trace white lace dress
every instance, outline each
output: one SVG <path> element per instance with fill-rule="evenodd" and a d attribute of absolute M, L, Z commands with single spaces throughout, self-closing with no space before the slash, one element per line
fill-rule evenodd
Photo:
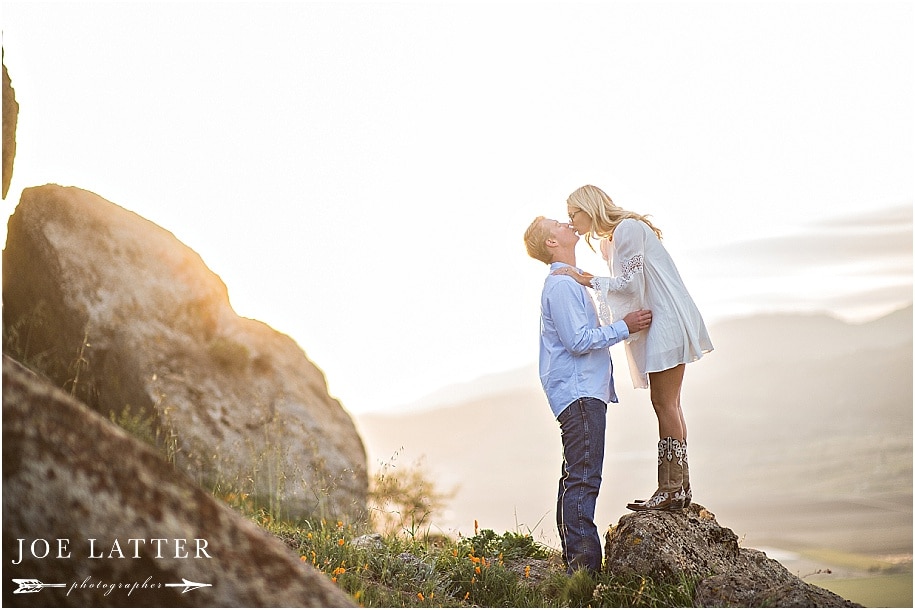
<path fill-rule="evenodd" d="M 686 288 L 672 259 L 652 229 L 645 222 L 627 218 L 616 227 L 612 240 L 600 240 L 601 252 L 611 272 L 611 277 L 594 277 L 591 284 L 596 293 L 601 321 L 606 325 L 621 319 L 628 313 L 640 309 L 651 309 L 653 321 L 647 330 L 632 335 L 626 342 L 626 351 L 634 388 L 648 388 L 648 373 L 666 370 L 680 364 L 694 362 L 713 349 L 703 318 Z"/>

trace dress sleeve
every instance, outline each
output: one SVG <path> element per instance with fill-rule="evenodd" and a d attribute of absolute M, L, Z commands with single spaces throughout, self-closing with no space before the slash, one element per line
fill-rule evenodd
<path fill-rule="evenodd" d="M 614 231 L 613 240 L 615 244 L 615 257 L 620 263 L 620 274 L 616 276 L 592 278 L 591 286 L 595 289 L 598 300 L 600 317 L 603 323 L 608 324 L 623 318 L 627 313 L 641 308 L 644 291 L 644 280 L 643 267 L 645 247 L 645 231 L 642 231 L 635 220 L 625 220 Z"/>
<path fill-rule="evenodd" d="M 628 327 L 624 324 L 594 326 L 593 316 L 590 320 L 587 311 L 593 311 L 593 304 L 582 287 L 569 278 L 553 282 L 547 293 L 548 307 L 560 341 L 566 350 L 574 355 L 579 356 L 595 350 L 605 349 L 629 337 Z M 554 310 L 560 314 L 552 316 Z"/>

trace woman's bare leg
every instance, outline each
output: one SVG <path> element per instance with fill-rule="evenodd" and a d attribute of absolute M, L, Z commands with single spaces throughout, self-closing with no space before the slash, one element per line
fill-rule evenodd
<path fill-rule="evenodd" d="M 680 400 L 680 396 L 678 393 L 677 402 L 677 407 L 682 428 L 683 438 L 685 444 L 687 437 L 687 428 L 684 415 L 683 416 L 682 406 Z M 682 387 L 682 380 L 681 385 Z"/>
<path fill-rule="evenodd" d="M 680 365 L 664 371 L 649 373 L 650 396 L 658 421 L 660 438 L 671 438 L 681 440 L 686 440 L 686 425 L 680 405 L 680 395 L 685 369 L 685 363 Z"/>
<path fill-rule="evenodd" d="M 629 509 L 638 511 L 647 510 L 670 510 L 682 508 L 691 502 L 691 493 L 687 493 L 688 483 L 688 467 L 686 463 L 685 450 L 686 426 L 680 402 L 680 395 L 685 369 L 684 363 L 670 369 L 649 374 L 650 397 L 658 420 L 660 440 L 658 446 L 658 489 L 648 501 L 637 500 L 627 505 Z"/>

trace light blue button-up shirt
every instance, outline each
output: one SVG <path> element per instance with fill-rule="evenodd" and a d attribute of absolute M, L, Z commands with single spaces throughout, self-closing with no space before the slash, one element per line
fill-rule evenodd
<path fill-rule="evenodd" d="M 543 288 L 541 300 L 541 333 L 539 359 L 539 370 L 542 385 L 553 413 L 557 418 L 564 409 L 579 398 L 597 398 L 605 402 L 619 402 L 614 388 L 612 362 L 609 350 L 610 346 L 629 337 L 628 327 L 622 319 L 609 326 L 601 326 L 594 303 L 585 288 L 567 275 L 551 275 L 554 270 L 568 265 L 556 262 L 552 264 Z"/>

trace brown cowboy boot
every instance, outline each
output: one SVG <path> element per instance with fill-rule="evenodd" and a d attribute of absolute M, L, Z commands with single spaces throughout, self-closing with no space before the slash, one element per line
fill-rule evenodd
<path fill-rule="evenodd" d="M 689 470 L 689 466 L 687 452 L 687 443 L 685 439 L 682 442 L 682 462 L 683 474 L 682 485 L 684 497 L 684 503 L 683 508 L 687 508 L 691 504 L 692 498 L 692 492 L 690 484 Z"/>
<path fill-rule="evenodd" d="M 658 455 L 657 461 L 658 467 L 658 489 L 660 489 L 662 485 L 662 479 L 666 481 L 667 475 L 666 469 L 662 470 L 665 466 L 664 459 L 664 455 L 667 450 L 667 438 L 662 438 L 658 443 L 657 451 Z M 645 504 L 648 500 L 646 499 L 637 499 L 626 505 L 629 510 L 637 510 L 636 506 Z"/>
<path fill-rule="evenodd" d="M 692 493 L 689 474 L 689 465 L 687 451 L 687 443 L 684 439 L 682 442 L 682 456 L 684 504 L 683 508 L 687 508 L 691 504 L 692 498 Z M 641 499 L 637 499 L 630 504 L 643 504 L 648 500 Z"/>
<path fill-rule="evenodd" d="M 686 494 L 683 488 L 683 448 L 680 440 L 667 437 L 660 440 L 658 446 L 658 490 L 646 501 L 641 503 L 635 502 L 628 504 L 627 508 L 634 511 L 657 510 L 678 510 L 684 507 Z"/>

